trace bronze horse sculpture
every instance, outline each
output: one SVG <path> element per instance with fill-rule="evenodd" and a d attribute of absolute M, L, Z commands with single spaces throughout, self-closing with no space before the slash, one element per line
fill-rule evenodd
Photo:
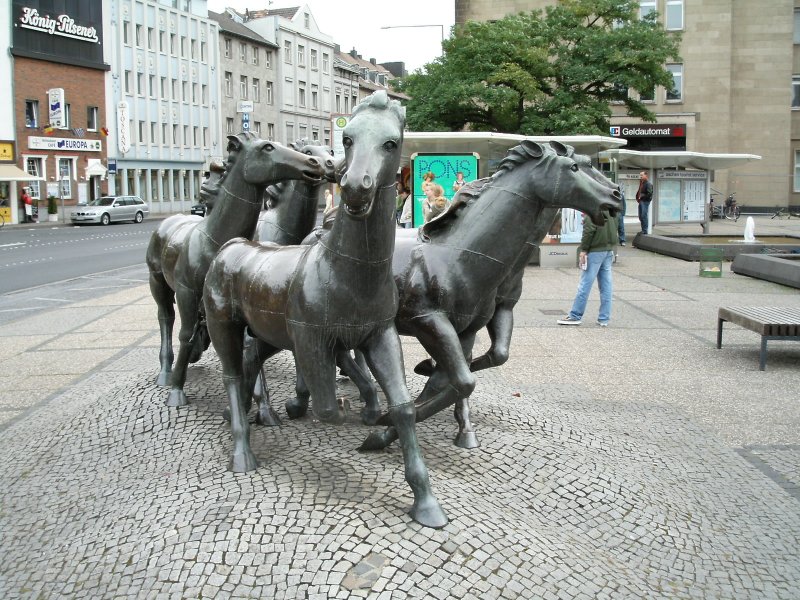
<path fill-rule="evenodd" d="M 525 141 L 510 151 L 495 175 L 468 184 L 456 196 L 446 213 L 421 227 L 420 240 L 398 235 L 392 268 L 401 299 L 396 322 L 399 333 L 416 337 L 433 359 L 435 367 L 416 403 L 418 423 L 453 404 L 469 397 L 475 386 L 474 370 L 492 365 L 488 359 L 471 366 L 471 353 L 477 332 L 489 324 L 495 314 L 499 298 L 513 289 L 534 245 L 540 243 L 560 206 L 572 207 L 587 213 L 596 222 L 603 223 L 602 209 L 617 209 L 619 192 L 583 172 L 565 146 L 557 143 L 546 145 Z M 455 412 L 461 429 L 455 443 L 469 448 L 476 445 L 465 405 L 463 401 Z M 370 434 L 361 447 L 365 450 L 384 448 L 398 437 L 391 425 L 387 430 Z M 391 415 L 385 415 L 380 423 L 391 424 Z"/>
<path fill-rule="evenodd" d="M 175 215 L 165 219 L 151 237 L 146 256 L 151 292 L 157 304 L 161 338 L 160 357 L 161 368 L 157 380 L 158 385 L 170 384 L 171 388 L 166 402 L 167 406 L 181 406 L 187 403 L 184 387 L 188 363 L 198 360 L 209 344 L 201 314 L 202 288 L 209 265 L 221 246 L 233 237 L 253 235 L 261 207 L 264 188 L 270 183 L 286 179 L 298 179 L 313 182 L 320 181 L 325 173 L 323 164 L 317 159 L 274 142 L 262 140 L 247 132 L 229 137 L 228 152 L 224 173 L 200 193 L 216 197 L 213 211 L 205 218 L 186 215 Z M 181 320 L 179 352 L 173 369 L 172 333 L 175 316 L 173 303 L 177 302 Z"/>
<path fill-rule="evenodd" d="M 330 233 L 316 244 L 308 246 L 276 246 L 235 239 L 224 246 L 211 265 L 204 288 L 204 301 L 209 334 L 222 364 L 224 383 L 230 402 L 233 450 L 228 469 L 237 472 L 253 471 L 258 465 L 250 446 L 246 408 L 257 373 L 265 359 L 283 349 L 293 349 L 300 372 L 312 396 L 314 413 L 322 422 L 341 423 L 345 416 L 336 399 L 335 374 L 337 353 L 357 348 L 363 352 L 370 368 L 387 397 L 392 423 L 401 442 L 406 477 L 415 498 L 409 515 L 424 526 L 443 527 L 448 520 L 432 492 L 427 471 L 416 437 L 413 403 L 406 386 L 401 347 L 394 323 L 398 298 L 390 267 L 394 248 L 395 176 L 399 166 L 405 116 L 403 107 L 380 90 L 358 104 L 343 133 L 346 164 L 341 180 L 342 202 Z M 245 328 L 257 339 L 243 360 Z M 293 409 L 296 416 L 307 411 L 308 404 L 299 400 Z"/>

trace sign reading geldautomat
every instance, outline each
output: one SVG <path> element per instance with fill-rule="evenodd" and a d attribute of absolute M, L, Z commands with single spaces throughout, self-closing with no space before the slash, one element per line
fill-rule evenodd
<path fill-rule="evenodd" d="M 682 124 L 666 124 L 654 123 L 652 124 L 624 125 L 610 127 L 610 136 L 615 137 L 629 138 L 636 137 L 686 137 L 686 126 Z"/>

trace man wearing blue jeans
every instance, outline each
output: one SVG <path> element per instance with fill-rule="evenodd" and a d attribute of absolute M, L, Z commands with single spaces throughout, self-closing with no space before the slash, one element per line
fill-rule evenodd
<path fill-rule="evenodd" d="M 567 316 L 557 321 L 558 325 L 581 325 L 592 284 L 597 280 L 600 293 L 600 306 L 597 324 L 602 327 L 607 327 L 610 319 L 612 303 L 612 267 L 615 247 L 619 241 L 618 234 L 618 216 L 612 216 L 607 210 L 603 212 L 606 223 L 598 228 L 590 219 L 584 217 L 583 232 L 580 246 L 579 263 L 581 267 L 581 277 L 571 311 Z"/>
<path fill-rule="evenodd" d="M 645 235 L 649 233 L 649 210 L 653 195 L 653 185 L 649 182 L 647 172 L 643 171 L 640 174 L 640 184 L 636 195 L 636 199 L 638 204 L 638 214 L 641 226 L 641 233 Z"/>

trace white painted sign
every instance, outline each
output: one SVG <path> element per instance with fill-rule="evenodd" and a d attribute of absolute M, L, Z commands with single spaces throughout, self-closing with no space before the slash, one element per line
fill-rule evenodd
<path fill-rule="evenodd" d="M 79 139 L 67 138 L 41 137 L 32 136 L 28 138 L 28 149 L 64 151 L 62 150 L 77 151 L 99 152 L 102 151 L 102 142 L 98 140 Z"/>
<path fill-rule="evenodd" d="M 66 14 L 62 14 L 55 17 L 49 15 L 41 16 L 36 8 L 22 7 L 22 15 L 19 20 L 20 27 L 51 35 L 55 35 L 88 42 L 98 43 L 99 39 L 95 28 L 78 25 L 73 18 Z"/>
<path fill-rule="evenodd" d="M 251 113 L 254 109 L 254 105 L 253 101 L 240 100 L 237 105 L 237 113 Z"/>
<path fill-rule="evenodd" d="M 117 106 L 118 144 L 119 151 L 124 155 L 130 150 L 130 129 L 128 105 L 127 101 L 120 101 Z"/>
<path fill-rule="evenodd" d="M 343 157 L 345 153 L 342 141 L 343 139 L 343 131 L 350 119 L 350 115 L 335 115 L 332 119 L 332 147 L 333 153 L 336 158 Z"/>
<path fill-rule="evenodd" d="M 62 128 L 66 126 L 65 119 L 65 96 L 63 88 L 53 88 L 48 91 L 49 123 L 50 125 L 57 128 Z"/>

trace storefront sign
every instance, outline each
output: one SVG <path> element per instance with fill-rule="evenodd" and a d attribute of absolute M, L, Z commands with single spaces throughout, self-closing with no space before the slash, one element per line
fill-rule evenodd
<path fill-rule="evenodd" d="M 237 107 L 237 113 L 251 113 L 254 109 L 254 105 L 253 101 L 242 100 L 238 102 Z"/>
<path fill-rule="evenodd" d="M 130 150 L 130 128 L 128 107 L 128 103 L 125 101 L 120 101 L 117 106 L 118 140 L 118 147 L 120 152 L 124 155 Z"/>
<path fill-rule="evenodd" d="M 77 139 L 69 138 L 37 137 L 28 137 L 28 148 L 38 150 L 69 151 L 77 151 L 98 152 L 102 151 L 102 142 L 98 140 Z"/>
<path fill-rule="evenodd" d="M 610 126 L 610 136 L 615 137 L 629 138 L 632 137 L 686 137 L 685 125 L 679 124 L 655 124 L 632 125 Z"/>
<path fill-rule="evenodd" d="M 89 27 L 76 24 L 75 20 L 66 14 L 62 14 L 55 17 L 48 15 L 42 16 L 36 8 L 22 7 L 22 14 L 20 18 L 20 27 L 43 33 L 65 37 L 98 44 L 99 40 L 95 27 Z"/>
<path fill-rule="evenodd" d="M 61 128 L 65 127 L 64 111 L 65 103 L 65 96 L 63 88 L 53 88 L 48 90 L 49 123 L 52 127 Z"/>
<path fill-rule="evenodd" d="M 707 179 L 707 172 L 703 171 L 676 171 L 668 170 L 670 171 L 660 170 L 657 175 L 658 179 L 700 179 L 704 180 Z"/>
<path fill-rule="evenodd" d="M 15 147 L 13 141 L 0 141 L 0 162 L 15 162 L 16 158 L 14 149 Z"/>

